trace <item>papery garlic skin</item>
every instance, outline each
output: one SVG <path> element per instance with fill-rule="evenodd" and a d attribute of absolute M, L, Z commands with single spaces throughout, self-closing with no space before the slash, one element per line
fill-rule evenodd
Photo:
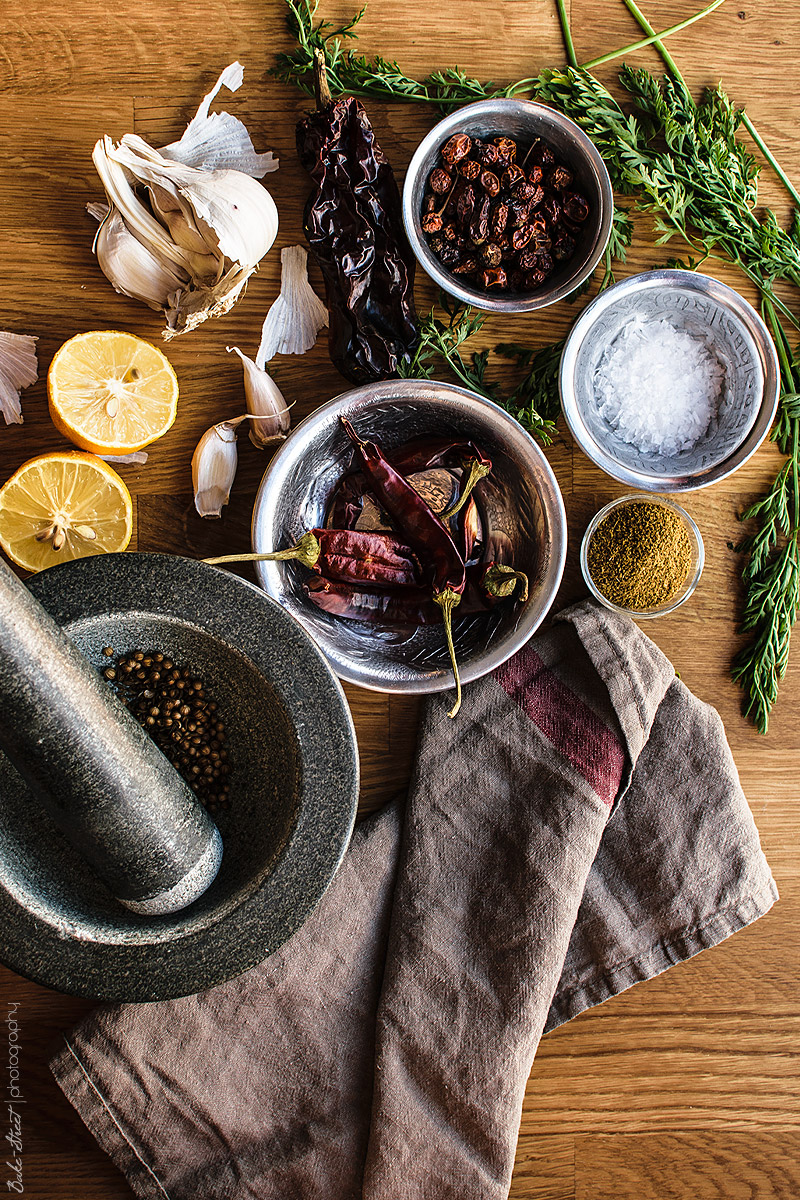
<path fill-rule="evenodd" d="M 271 152 L 257 154 L 243 122 L 227 113 L 209 114 L 210 105 L 223 85 L 233 92 L 239 89 L 243 80 L 243 67 L 237 60 L 223 71 L 211 92 L 205 96 L 196 113 L 179 141 L 161 148 L 161 155 L 187 165 L 207 170 L 222 169 L 235 169 L 257 178 L 278 169 L 278 161 Z"/>
<path fill-rule="evenodd" d="M 135 134 L 126 134 L 117 146 L 106 136 L 96 143 L 92 156 L 111 208 L 94 242 L 101 267 L 116 289 L 166 313 L 166 340 L 230 309 L 242 293 L 249 278 L 276 238 L 278 213 L 270 193 L 254 178 L 278 167 L 271 154 L 257 155 L 243 125 L 227 114 L 209 116 L 208 105 L 224 82 L 233 88 L 241 84 L 241 66 L 234 63 L 222 73 L 215 90 L 206 97 L 182 139 L 159 152 Z M 231 161 L 242 166 L 242 170 L 230 168 Z"/>
<path fill-rule="evenodd" d="M 263 324 L 261 342 L 255 360 L 257 367 L 263 367 L 276 354 L 303 354 L 316 343 L 320 329 L 328 324 L 328 311 L 311 286 L 308 277 L 306 248 L 297 244 L 281 250 L 281 293 L 269 309 Z"/>
<path fill-rule="evenodd" d="M 196 446 L 192 460 L 192 474 L 195 506 L 199 516 L 207 518 L 220 518 L 222 507 L 227 505 L 238 465 L 237 426 L 245 418 L 239 418 L 231 422 L 221 422 L 206 431 Z"/>
<path fill-rule="evenodd" d="M 20 391 L 38 380 L 38 366 L 35 344 L 39 338 L 34 336 L 17 334 L 9 332 L 0 332 L 0 409 L 6 424 L 23 424 L 23 417 L 21 409 Z"/>
<path fill-rule="evenodd" d="M 285 439 L 291 424 L 289 409 L 284 397 L 271 375 L 264 369 L 260 368 L 236 346 L 226 348 L 228 352 L 235 352 L 242 362 L 244 371 L 244 389 L 248 414 L 261 419 L 249 421 L 249 440 L 260 450 Z"/>
<path fill-rule="evenodd" d="M 140 450 L 122 455 L 97 455 L 104 461 L 111 463 L 126 465 L 145 465 L 148 459 L 148 454 L 145 450 Z"/>

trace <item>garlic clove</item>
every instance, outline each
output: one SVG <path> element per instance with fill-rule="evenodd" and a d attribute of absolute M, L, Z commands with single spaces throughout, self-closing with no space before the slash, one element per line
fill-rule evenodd
<path fill-rule="evenodd" d="M 243 68 L 237 60 L 223 71 L 211 92 L 205 96 L 196 113 L 179 141 L 161 148 L 161 154 L 165 157 L 203 170 L 234 169 L 256 178 L 278 169 L 278 161 L 271 152 L 257 154 L 245 126 L 240 120 L 225 112 L 210 114 L 209 107 L 223 85 L 233 92 L 239 89 L 243 80 Z"/>
<path fill-rule="evenodd" d="M 205 432 L 196 446 L 192 460 L 192 472 L 195 507 L 200 517 L 221 518 L 221 510 L 228 502 L 238 463 L 237 428 L 244 417 L 231 421 L 221 422 Z"/>
<path fill-rule="evenodd" d="M 0 410 L 7 425 L 12 423 L 23 424 L 20 396 L 20 391 L 38 380 L 38 366 L 35 344 L 38 338 L 34 336 L 17 334 L 9 332 L 0 332 Z"/>
<path fill-rule="evenodd" d="M 131 233 L 118 209 L 111 206 L 97 231 L 93 247 L 101 269 L 117 292 L 141 301 L 157 311 L 164 309 L 170 295 L 189 282 L 189 274 L 164 261 Z"/>
<path fill-rule="evenodd" d="M 303 354 L 314 345 L 321 328 L 328 323 L 328 311 L 313 289 L 308 278 L 306 248 L 298 245 L 283 248 L 281 252 L 281 293 L 269 309 L 263 325 L 261 341 L 256 357 L 257 366 L 262 367 L 276 354 Z"/>
<path fill-rule="evenodd" d="M 249 422 L 250 429 L 249 433 L 250 441 L 258 448 L 264 448 L 284 439 L 289 431 L 291 422 L 289 410 L 284 397 L 271 375 L 265 370 L 258 366 L 235 346 L 226 348 L 228 352 L 235 352 L 242 362 L 244 371 L 244 388 L 248 414 L 260 419 Z"/>

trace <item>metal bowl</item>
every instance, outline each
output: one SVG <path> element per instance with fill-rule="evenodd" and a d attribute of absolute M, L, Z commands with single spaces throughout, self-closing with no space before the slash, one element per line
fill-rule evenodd
<path fill-rule="evenodd" d="M 666 615 L 672 612 L 689 599 L 698 585 L 703 571 L 705 559 L 704 545 L 699 529 L 685 509 L 667 497 L 652 495 L 648 493 L 633 493 L 619 498 L 609 503 L 597 513 L 588 526 L 581 544 L 580 563 L 584 579 L 592 595 L 605 607 L 616 613 L 629 616 L 637 620 L 648 619 Z M 686 578 L 678 591 L 661 605 L 645 609 L 626 608 L 609 600 L 596 584 L 589 569 L 588 553 L 591 540 L 600 525 L 612 512 L 636 502 L 660 505 L 674 512 L 680 519 L 688 535 L 691 547 L 691 562 Z"/>
<path fill-rule="evenodd" d="M 555 303 L 571 293 L 589 277 L 603 254 L 610 234 L 613 211 L 613 192 L 607 169 L 593 143 L 573 121 L 551 108 L 529 101 L 505 98 L 478 102 L 457 110 L 438 123 L 423 140 L 413 155 L 406 174 L 403 193 L 403 213 L 406 232 L 415 255 L 423 268 L 439 287 L 463 302 L 483 310 L 502 313 L 531 312 Z M 471 286 L 447 270 L 431 250 L 421 227 L 421 212 L 426 182 L 442 147 L 455 132 L 485 139 L 502 134 L 527 143 L 541 137 L 550 145 L 558 159 L 572 171 L 577 189 L 585 195 L 592 207 L 591 214 L 578 238 L 574 255 L 533 292 L 493 295 Z"/>
<path fill-rule="evenodd" d="M 775 415 L 779 397 L 779 367 L 774 344 L 760 315 L 735 290 L 712 278 L 685 271 L 659 270 L 634 275 L 601 293 L 579 316 L 565 344 L 560 367 L 560 386 L 563 411 L 573 437 L 587 456 L 613 478 L 642 490 L 674 492 L 697 489 L 726 478 L 750 458 L 767 435 Z M 646 453 L 622 439 L 599 409 L 593 381 L 601 359 L 633 318 L 668 321 L 703 341 L 721 364 L 726 380 L 717 415 L 695 445 L 673 455 Z"/>
<path fill-rule="evenodd" d="M 378 441 L 387 454 L 420 434 L 475 441 L 493 460 L 493 472 L 476 486 L 475 496 L 487 549 L 484 557 L 512 564 L 530 577 L 530 598 L 520 606 L 499 605 L 491 612 L 454 620 L 454 639 L 463 682 L 484 676 L 520 649 L 541 623 L 553 602 L 564 568 L 567 535 L 564 506 L 558 484 L 542 452 L 516 421 L 494 404 L 466 390 L 440 382 L 395 380 L 357 388 L 334 398 L 297 426 L 273 459 L 264 476 L 253 508 L 252 547 L 258 553 L 291 546 L 306 530 L 324 525 L 327 504 L 336 485 L 354 461 L 354 450 L 341 425 L 340 416 L 348 417 L 362 436 Z M 426 694 L 451 688 L 453 679 L 441 624 L 410 629 L 382 622 L 367 623 L 340 618 L 318 610 L 307 598 L 302 586 L 309 573 L 293 562 L 257 562 L 259 580 L 267 592 L 304 625 L 342 679 L 377 691 Z"/>

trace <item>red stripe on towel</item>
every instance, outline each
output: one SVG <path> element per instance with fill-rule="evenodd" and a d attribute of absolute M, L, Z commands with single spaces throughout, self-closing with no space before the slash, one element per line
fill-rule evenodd
<path fill-rule="evenodd" d="M 618 738 L 598 716 L 548 668 L 532 648 L 528 647 L 495 671 L 495 677 L 506 692 L 525 712 L 546 738 L 575 768 L 603 801 L 610 805 L 618 792 L 625 763 L 625 751 Z"/>

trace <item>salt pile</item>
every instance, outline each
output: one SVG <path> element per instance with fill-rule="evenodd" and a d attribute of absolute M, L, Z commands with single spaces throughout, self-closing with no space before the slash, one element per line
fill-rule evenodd
<path fill-rule="evenodd" d="M 717 411 L 725 380 L 724 368 L 703 341 L 665 319 L 647 322 L 638 316 L 632 319 L 604 352 L 595 372 L 594 385 L 600 413 L 621 438 L 641 451 L 670 456 L 693 447 L 706 431 Z"/>

